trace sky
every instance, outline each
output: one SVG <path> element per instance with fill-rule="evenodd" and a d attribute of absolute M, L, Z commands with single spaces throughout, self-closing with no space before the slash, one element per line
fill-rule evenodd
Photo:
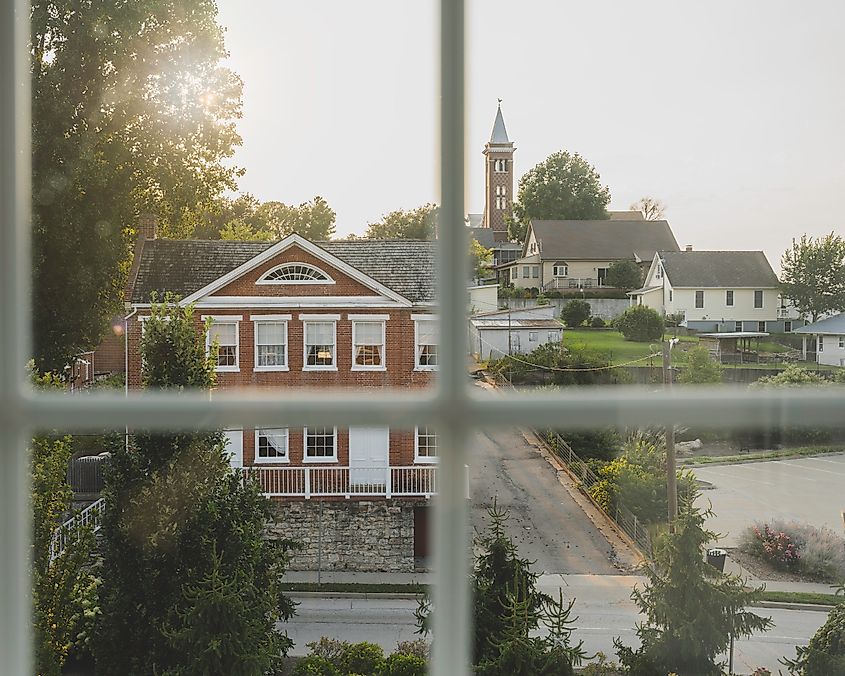
<path fill-rule="evenodd" d="M 516 143 L 515 174 L 517 178 L 555 151 L 577 152 L 594 165 L 612 194 L 610 209 L 624 209 L 645 194 L 662 200 L 678 243 L 700 249 L 764 250 L 775 268 L 793 237 L 845 231 L 845 39 L 845 3 L 840 1 L 716 0 L 705 3 L 647 0 L 598 0 L 590 2 L 467 0 L 467 212 L 483 211 L 483 145 L 489 138 L 499 97 L 510 138 Z M 271 0 L 217 0 L 231 67 L 244 80 L 242 138 L 234 162 L 247 170 L 239 187 L 261 199 L 299 204 L 321 194 L 337 212 L 337 234 L 359 233 L 389 211 L 438 201 L 438 73 L 437 3 L 387 0 L 298 2 Z"/>

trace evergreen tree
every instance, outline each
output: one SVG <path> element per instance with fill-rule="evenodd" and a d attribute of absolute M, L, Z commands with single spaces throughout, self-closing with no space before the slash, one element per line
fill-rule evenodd
<path fill-rule="evenodd" d="M 282 594 L 279 585 L 292 543 L 264 538 L 265 524 L 272 516 L 270 503 L 253 482 L 245 482 L 227 463 L 222 432 L 190 431 L 170 434 L 135 433 L 125 445 L 121 439 L 112 445 L 112 458 L 106 475 L 103 560 L 102 613 L 96 645 L 98 674 L 197 673 L 194 666 L 213 658 L 197 647 L 206 642 L 229 667 L 220 673 L 261 674 L 274 668 L 292 643 L 276 629 L 277 620 L 287 620 L 294 612 L 294 604 Z M 205 355 L 205 332 L 197 329 L 191 307 L 183 308 L 168 302 L 153 307 L 151 318 L 146 323 L 141 345 L 145 387 L 180 391 L 187 388 L 209 389 L 215 382 L 213 355 Z M 206 617 L 210 603 L 227 623 L 226 631 L 199 621 Z M 234 583 L 240 588 L 237 599 L 226 591 Z M 252 647 L 249 656 L 243 650 L 244 641 Z"/>
<path fill-rule="evenodd" d="M 648 581 L 644 589 L 635 589 L 631 597 L 647 619 L 636 627 L 641 646 L 635 651 L 623 645 L 616 639 L 617 654 L 631 676 L 662 676 L 673 672 L 681 676 L 719 676 L 723 672 L 715 659 L 729 647 L 730 637 L 746 637 L 757 631 L 765 631 L 772 626 L 772 621 L 744 609 L 757 598 L 762 588 L 749 590 L 739 577 L 721 573 L 704 561 L 703 552 L 706 545 L 716 539 L 716 534 L 704 528 L 704 519 L 712 513 L 695 508 L 690 501 L 683 506 L 674 524 L 674 532 L 666 532 L 656 540 L 654 561 L 644 566 Z"/>

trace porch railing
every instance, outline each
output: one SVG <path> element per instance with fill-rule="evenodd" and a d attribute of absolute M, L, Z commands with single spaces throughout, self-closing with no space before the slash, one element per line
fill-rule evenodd
<path fill-rule="evenodd" d="M 579 289 L 606 288 L 613 288 L 606 284 L 603 279 L 593 278 L 580 278 L 570 277 L 562 278 L 556 277 L 543 284 L 543 290 Z"/>
<path fill-rule="evenodd" d="M 87 527 L 96 533 L 100 528 L 105 505 L 104 499 L 100 498 L 56 528 L 51 539 L 49 547 L 49 559 L 51 563 L 62 553 L 71 540 L 80 536 L 80 529 Z"/>
<path fill-rule="evenodd" d="M 244 477 L 256 479 L 264 494 L 271 497 L 344 497 L 348 498 L 360 496 L 383 497 L 387 498 L 413 496 L 429 497 L 436 494 L 436 466 L 432 465 L 397 467 L 310 467 L 306 466 L 288 467 L 246 467 L 242 469 Z"/>

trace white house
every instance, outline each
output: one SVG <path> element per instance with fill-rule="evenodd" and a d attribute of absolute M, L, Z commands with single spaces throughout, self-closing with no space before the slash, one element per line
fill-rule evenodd
<path fill-rule="evenodd" d="M 547 343 L 559 343 L 562 338 L 563 325 L 555 318 L 556 306 L 549 305 L 516 310 L 505 310 L 480 314 L 470 318 L 470 351 L 482 360 L 497 359 L 509 355 L 526 354 Z"/>
<path fill-rule="evenodd" d="M 795 333 L 803 334 L 802 350 L 805 360 L 807 356 L 807 336 L 815 336 L 817 345 L 816 354 L 817 364 L 835 366 L 845 366 L 845 313 L 841 313 L 818 321 L 795 330 Z"/>
<path fill-rule="evenodd" d="M 790 332 L 800 323 L 781 299 L 776 275 L 762 251 L 693 251 L 689 248 L 684 251 L 660 251 L 655 254 L 642 287 L 629 293 L 632 305 L 646 305 L 665 315 L 682 315 L 681 325 L 698 331 L 717 332 Z"/>

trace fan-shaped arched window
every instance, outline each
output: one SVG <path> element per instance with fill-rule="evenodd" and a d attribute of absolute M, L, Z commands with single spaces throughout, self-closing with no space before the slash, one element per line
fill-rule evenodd
<path fill-rule="evenodd" d="M 321 269 L 306 263 L 293 262 L 283 264 L 272 269 L 266 273 L 258 280 L 257 284 L 311 284 L 320 283 L 329 284 L 334 283 L 333 279 Z"/>

